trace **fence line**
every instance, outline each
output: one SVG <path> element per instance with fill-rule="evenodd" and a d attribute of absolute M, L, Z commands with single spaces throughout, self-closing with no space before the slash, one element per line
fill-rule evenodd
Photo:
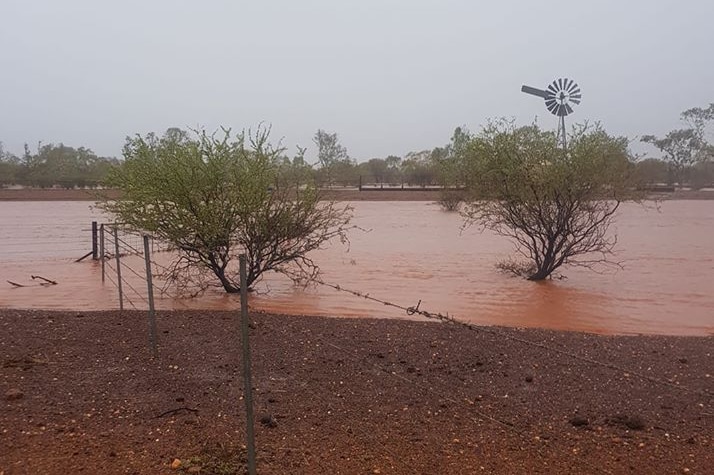
<path fill-rule="evenodd" d="M 682 391 L 712 397 L 714 393 L 707 390 L 692 389 L 675 381 L 655 377 L 612 363 L 603 362 L 568 351 L 550 346 L 542 343 L 515 336 L 490 327 L 478 325 L 458 319 L 447 314 L 426 311 L 420 308 L 421 300 L 414 306 L 405 306 L 371 296 L 367 293 L 352 290 L 339 285 L 326 282 L 316 276 L 312 281 L 318 284 L 368 300 L 405 311 L 409 315 L 420 315 L 426 318 L 461 326 L 474 331 L 484 332 L 523 344 L 553 352 L 587 363 L 630 374 L 653 383 L 677 389 Z M 300 277 L 295 274 L 286 272 L 294 277 Z"/>

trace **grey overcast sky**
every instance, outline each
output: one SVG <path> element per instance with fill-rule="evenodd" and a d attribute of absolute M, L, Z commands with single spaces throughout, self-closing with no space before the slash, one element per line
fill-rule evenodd
<path fill-rule="evenodd" d="M 507 116 L 526 124 L 536 117 L 543 126 L 556 128 L 556 118 L 547 112 L 541 99 L 520 93 L 522 83 L 541 88 L 557 77 L 573 77 L 582 87 L 583 100 L 570 121 L 599 120 L 610 133 L 634 137 L 648 133 L 662 134 L 678 125 L 681 110 L 714 102 L 714 27 L 714 0 L 543 0 L 539 1 L 313 0 L 248 1 L 234 0 L 0 0 L 0 138 L 7 150 L 20 154 L 24 141 L 34 147 L 38 141 L 88 147 L 101 155 L 119 156 L 126 135 L 163 130 L 170 126 L 214 128 L 222 124 L 241 130 L 263 121 L 273 125 L 273 136 L 294 151 L 295 145 L 308 146 L 308 159 L 316 155 L 311 140 L 317 128 L 337 132 L 350 155 L 358 161 L 429 148 L 447 143 L 455 126 L 466 125 L 474 131 L 490 117 Z"/>

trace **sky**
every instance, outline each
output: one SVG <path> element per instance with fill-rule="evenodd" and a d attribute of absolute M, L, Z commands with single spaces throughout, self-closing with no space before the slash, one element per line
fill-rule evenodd
<path fill-rule="evenodd" d="M 308 148 L 307 159 L 317 156 L 312 139 L 318 128 L 337 133 L 352 158 L 361 161 L 445 145 L 457 125 L 477 130 L 490 118 L 508 117 L 526 125 L 536 119 L 543 128 L 557 128 L 557 118 L 547 111 L 542 99 L 519 92 L 522 84 L 544 89 L 554 78 L 571 77 L 582 87 L 583 100 L 567 122 L 600 121 L 608 132 L 636 139 L 643 134 L 661 135 L 680 126 L 679 115 L 685 109 L 714 102 L 714 64 L 712 60 L 714 4 L 711 0 L 486 1 L 470 0 L 265 0 L 261 1 L 223 0 L 0 0 L 0 139 L 8 151 L 20 154 L 26 141 L 33 149 L 38 141 L 88 147 L 103 156 L 119 156 L 127 135 L 162 132 L 169 127 L 214 129 L 222 125 L 238 130 L 264 124 L 272 125 L 272 139 L 294 151 L 296 144 Z M 658 153 L 635 143 L 634 151 Z"/>

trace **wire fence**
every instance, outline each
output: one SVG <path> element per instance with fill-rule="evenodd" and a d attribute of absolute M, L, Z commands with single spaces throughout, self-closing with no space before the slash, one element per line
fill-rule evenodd
<path fill-rule="evenodd" d="M 123 298 L 135 310 L 153 309 L 149 289 L 155 289 L 151 268 L 168 269 L 152 258 L 152 252 L 172 251 L 172 246 L 122 226 L 102 225 L 101 230 L 102 250 L 100 258 L 104 267 L 103 275 L 120 293 L 120 306 Z M 507 340 L 533 349 L 557 355 L 614 372 L 623 373 L 676 392 L 696 394 L 708 398 L 714 397 L 714 392 L 707 389 L 692 388 L 666 376 L 648 374 L 612 361 L 601 361 L 546 342 L 528 339 L 497 328 L 479 325 L 459 319 L 448 313 L 434 312 L 421 307 L 421 299 L 414 305 L 405 305 L 315 277 L 312 282 L 356 298 L 360 298 L 405 312 L 409 316 L 418 316 Z M 376 369 L 386 378 L 395 378 L 423 393 L 429 393 L 453 404 L 466 405 L 474 423 L 479 424 L 478 418 L 502 428 L 522 438 L 523 442 L 541 452 L 546 449 L 531 437 L 528 432 L 520 429 L 511 421 L 502 418 L 482 408 L 475 407 L 467 395 L 458 390 L 447 394 L 443 391 L 391 370 L 387 367 L 366 359 L 368 355 L 360 355 L 348 350 L 332 338 L 326 345 L 345 356 Z M 606 467 L 592 464 L 586 458 L 578 458 L 576 462 L 583 467 L 584 473 L 611 473 Z M 565 439 L 551 442 L 551 449 L 559 444 L 564 453 L 569 451 Z M 153 321 L 153 336 L 149 338 L 156 352 L 155 321 Z M 399 457 L 385 447 L 385 451 L 398 465 Z M 356 432 L 360 432 L 360 428 L 353 428 Z M 163 289 L 155 288 L 159 293 Z"/>
<path fill-rule="evenodd" d="M 534 341 L 513 335 L 489 326 L 479 325 L 459 319 L 446 313 L 433 312 L 420 308 L 421 300 L 414 306 L 407 306 L 372 296 L 370 294 L 350 289 L 338 284 L 329 283 L 316 276 L 313 281 L 317 284 L 361 298 L 404 311 L 408 316 L 419 315 L 426 318 L 456 325 L 474 331 L 486 333 L 521 344 L 558 354 L 586 363 L 602 367 L 607 369 L 629 374 L 652 383 L 676 389 L 684 392 L 700 394 L 706 396 L 714 396 L 713 391 L 691 389 L 678 381 L 652 376 L 630 368 L 611 362 L 600 361 L 549 345 L 544 342 Z"/>

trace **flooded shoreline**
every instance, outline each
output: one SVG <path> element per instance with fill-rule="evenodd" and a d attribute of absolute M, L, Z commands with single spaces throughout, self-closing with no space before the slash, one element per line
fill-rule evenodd
<path fill-rule="evenodd" d="M 547 328 L 609 334 L 714 335 L 714 294 L 711 283 L 714 278 L 714 207 L 707 201 L 663 201 L 660 211 L 627 204 L 619 213 L 613 231 L 619 236 L 616 259 L 624 264 L 621 270 L 596 273 L 578 268 L 564 268 L 565 279 L 530 283 L 501 273 L 494 266 L 513 252 L 508 239 L 475 229 L 461 230 L 461 217 L 444 212 L 430 202 L 359 202 L 355 205 L 355 224 L 370 231 L 351 233 L 349 249 L 335 244 L 312 255 L 321 267 L 324 281 L 406 307 L 420 304 L 421 309 L 450 315 L 476 324 Z M 102 283 L 99 262 L 72 262 L 90 249 L 91 237 L 88 229 L 92 219 L 101 219 L 101 214 L 86 202 L 7 202 L 0 205 L 0 218 L 5 225 L 0 232 L 0 307 L 87 310 L 117 309 L 118 303 L 116 288 L 109 280 Z M 356 317 L 412 318 L 404 312 L 324 286 L 296 287 L 284 276 L 268 274 L 250 300 L 251 308 L 277 313 Z M 213 289 L 196 300 L 175 299 L 171 295 L 159 296 L 157 306 L 161 309 L 202 309 L 229 310 L 238 308 L 238 298 Z M 137 278 L 127 271 L 125 277 L 138 292 L 126 291 L 135 308 L 146 309 L 145 292 Z M 29 277 L 36 274 L 58 281 L 58 286 L 41 286 Z M 140 271 L 143 263 L 134 256 L 124 264 Z M 28 285 L 14 289 L 6 280 Z"/>

